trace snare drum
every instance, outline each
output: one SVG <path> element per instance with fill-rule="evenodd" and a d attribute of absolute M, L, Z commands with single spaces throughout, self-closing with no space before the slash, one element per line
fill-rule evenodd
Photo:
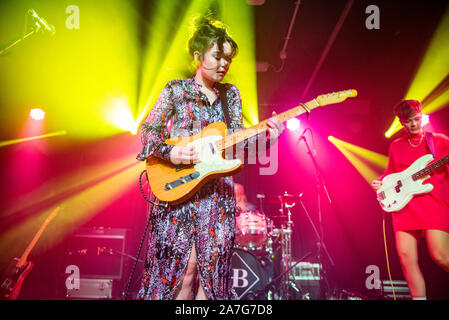
<path fill-rule="evenodd" d="M 246 211 L 241 213 L 236 218 L 236 225 L 237 229 L 235 243 L 236 243 L 236 247 L 251 251 L 264 253 L 265 249 L 265 246 L 268 239 L 268 233 L 267 220 L 264 214 L 257 211 Z"/>

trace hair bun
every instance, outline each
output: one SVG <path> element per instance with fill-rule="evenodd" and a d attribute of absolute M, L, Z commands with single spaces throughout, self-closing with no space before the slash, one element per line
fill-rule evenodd
<path fill-rule="evenodd" d="M 192 30 L 191 35 L 192 35 L 197 32 L 202 33 L 203 33 L 207 30 L 210 30 L 211 28 L 216 29 L 222 30 L 225 34 L 227 31 L 227 29 L 225 24 L 216 18 L 216 14 L 212 12 L 208 12 L 206 15 L 202 15 L 195 18 L 193 22 Z"/>
<path fill-rule="evenodd" d="M 238 47 L 234 40 L 228 35 L 227 29 L 225 24 L 216 18 L 215 14 L 210 11 L 205 15 L 196 17 L 192 22 L 190 38 L 188 44 L 188 51 L 193 58 L 195 50 L 197 51 L 202 55 L 215 41 L 218 45 L 220 50 L 222 50 L 222 46 L 224 42 L 230 42 L 232 49 L 232 57 L 237 54 Z"/>

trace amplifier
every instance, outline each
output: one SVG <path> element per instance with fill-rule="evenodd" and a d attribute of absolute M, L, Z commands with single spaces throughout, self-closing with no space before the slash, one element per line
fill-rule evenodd
<path fill-rule="evenodd" d="M 112 292 L 113 280 L 107 279 L 87 279 L 79 278 L 79 288 L 71 288 L 67 290 L 66 298 L 71 299 L 112 299 Z"/>
<path fill-rule="evenodd" d="M 382 280 L 382 292 L 385 299 L 393 299 L 395 298 L 399 300 L 410 300 L 411 298 L 410 292 L 407 283 L 404 281 L 394 280 L 391 282 L 388 280 Z M 394 289 L 394 296 L 393 293 L 393 287 Z"/>
<path fill-rule="evenodd" d="M 306 280 L 313 281 L 313 280 L 318 281 L 320 280 L 322 265 L 317 263 L 303 262 L 299 262 L 292 270 L 295 280 L 300 281 Z M 295 263 L 293 261 L 292 265 Z"/>
<path fill-rule="evenodd" d="M 320 299 L 320 284 L 322 265 L 317 263 L 305 262 L 300 262 L 292 269 L 292 273 L 294 277 L 296 286 L 302 289 L 303 292 L 308 295 L 311 300 L 316 300 Z M 291 263 L 294 264 L 295 262 Z"/>
<path fill-rule="evenodd" d="M 95 228 L 80 228 L 67 240 L 67 249 L 65 263 L 65 267 L 77 267 L 81 279 L 121 279 L 123 271 L 126 229 L 117 229 L 99 227 Z"/>

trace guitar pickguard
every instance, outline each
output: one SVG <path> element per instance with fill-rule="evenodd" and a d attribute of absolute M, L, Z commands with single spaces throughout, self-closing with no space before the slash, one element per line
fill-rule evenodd
<path fill-rule="evenodd" d="M 423 184 L 425 178 L 416 180 L 412 178 L 413 174 L 426 167 L 429 162 L 433 160 L 433 155 L 425 155 L 417 160 L 404 171 L 388 175 L 382 180 L 382 186 L 377 193 L 379 202 L 383 210 L 387 212 L 395 212 L 400 210 L 405 207 L 414 196 L 431 192 L 434 187 L 430 184 Z"/>
<path fill-rule="evenodd" d="M 239 159 L 227 160 L 223 158 L 221 152 L 217 148 L 215 143 L 223 138 L 220 136 L 208 136 L 189 143 L 189 146 L 193 145 L 199 154 L 200 162 L 194 165 L 195 170 L 199 173 L 199 180 L 209 174 L 216 172 L 228 171 L 238 167 L 241 165 L 241 161 Z"/>

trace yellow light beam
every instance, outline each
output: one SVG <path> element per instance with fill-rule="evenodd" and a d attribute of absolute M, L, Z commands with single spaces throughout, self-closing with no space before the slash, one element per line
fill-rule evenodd
<path fill-rule="evenodd" d="M 24 138 L 8 140 L 4 141 L 0 141 L 0 147 L 2 147 L 10 145 L 22 143 L 34 140 L 42 139 L 51 137 L 58 136 L 66 135 L 68 131 L 64 130 L 37 136 Z"/>
<path fill-rule="evenodd" d="M 443 17 L 432 38 L 432 40 L 428 48 L 416 75 L 413 80 L 406 95 L 405 99 L 414 99 L 424 101 L 434 88 L 436 88 L 449 73 L 449 7 Z"/>
<path fill-rule="evenodd" d="M 73 138 L 88 139 L 107 137 L 130 130 L 129 126 L 108 121 L 108 116 L 115 107 L 110 101 L 115 98 L 124 99 L 134 108 L 137 103 L 137 73 L 139 69 L 139 26 L 138 21 L 140 13 L 136 9 L 138 0 L 110 0 L 108 1 L 80 1 L 79 7 L 81 15 L 79 29 L 70 29 L 66 24 L 70 15 L 65 13 L 67 5 L 62 1 L 40 3 L 36 10 L 50 21 L 54 21 L 57 31 L 54 37 L 42 37 L 26 43 L 26 47 L 18 48 L 11 54 L 0 59 L 1 76 L 9 81 L 3 81 L 2 105 L 26 106 L 37 105 L 45 107 L 46 115 L 45 124 L 50 133 L 64 127 Z M 23 5 L 16 1 L 5 7 L 11 12 L 4 12 L 2 26 L 20 26 L 15 13 L 24 10 Z M 41 80 L 35 81 L 32 86 L 22 87 L 24 76 L 32 73 Z M 12 119 L 18 116 L 12 108 L 2 112 Z M 135 119 L 136 115 L 129 107 L 125 117 Z"/>
<path fill-rule="evenodd" d="M 167 49 L 169 46 L 169 42 L 173 35 L 171 33 L 171 25 L 167 25 L 167 21 L 173 21 L 176 17 L 176 8 L 179 4 L 179 0 L 173 0 L 169 1 L 156 1 L 154 5 L 155 5 L 151 18 L 146 26 L 148 36 L 147 45 L 143 50 L 142 68 L 137 109 L 137 122 L 138 126 L 142 118 L 142 114 L 145 115 L 148 110 L 148 104 L 150 104 L 154 101 L 148 101 L 150 95 L 154 87 L 158 71 L 161 67 L 161 62 L 167 53 Z"/>
<path fill-rule="evenodd" d="M 336 146 L 348 160 L 357 170 L 362 176 L 369 184 L 375 179 L 381 175 L 386 167 L 388 162 L 388 157 L 384 155 L 353 145 L 329 135 L 328 140 Z M 369 164 L 373 164 L 377 166 L 380 170 L 375 170 L 370 167 Z"/>
<path fill-rule="evenodd" d="M 55 205 L 61 207 L 59 215 L 51 222 L 37 246 L 33 251 L 40 251 L 55 245 L 64 240 L 64 238 L 74 230 L 97 214 L 114 200 L 119 198 L 129 187 L 135 183 L 140 171 L 144 169 L 144 164 L 137 163 L 115 175 L 60 203 Z M 29 240 L 53 209 L 53 207 L 41 212 L 0 236 L 0 243 L 3 248 L 7 248 L 9 255 L 20 255 Z M 2 248 L 2 259 L 9 258 Z"/>
<path fill-rule="evenodd" d="M 186 9 L 178 30 L 174 36 L 172 41 L 165 55 L 163 56 L 162 61 L 154 61 L 161 67 L 155 72 L 156 76 L 149 94 L 145 100 L 145 104 L 138 115 L 136 123 L 140 124 L 144 119 L 156 101 L 159 93 L 167 81 L 183 76 L 190 63 L 190 57 L 186 49 L 186 47 L 188 40 L 188 31 L 193 18 L 199 15 L 203 15 L 209 7 L 211 0 L 192 0 Z"/>
<path fill-rule="evenodd" d="M 417 100 L 421 101 L 423 107 L 422 112 L 426 114 L 430 114 L 448 105 L 449 101 L 449 90 L 444 85 L 449 74 L 449 42 L 449 8 L 448 8 L 435 31 L 430 44 L 415 76 L 406 94 L 404 99 L 409 100 Z M 397 116 L 390 127 L 385 134 L 388 139 L 402 128 Z M 433 94 L 434 90 L 443 84 L 443 89 Z"/>
<path fill-rule="evenodd" d="M 8 208 L 2 213 L 5 218 L 30 206 L 45 203 L 52 199 L 56 199 L 75 191 L 94 182 L 108 177 L 118 170 L 126 167 L 136 162 L 134 153 L 105 163 L 103 162 L 89 167 L 85 167 L 80 170 L 69 172 L 61 176 L 44 182 L 38 187 L 34 189 L 30 192 L 17 198 L 11 207 Z"/>
<path fill-rule="evenodd" d="M 221 0 L 222 19 L 229 27 L 231 33 L 231 37 L 235 40 L 239 47 L 239 53 L 235 60 L 232 62 L 229 74 L 224 80 L 236 85 L 241 93 L 242 97 L 243 118 L 245 127 L 254 125 L 259 123 L 257 89 L 257 83 L 255 47 L 254 14 L 253 10 L 254 6 L 250 6 L 239 0 Z"/>
<path fill-rule="evenodd" d="M 381 168 L 385 169 L 388 163 L 388 157 L 382 154 L 377 153 L 373 151 L 351 144 L 342 140 L 340 140 L 334 137 L 332 137 L 332 142 L 338 143 L 337 144 L 343 148 L 357 155 L 362 158 L 366 159 L 370 162 L 376 165 Z"/>

